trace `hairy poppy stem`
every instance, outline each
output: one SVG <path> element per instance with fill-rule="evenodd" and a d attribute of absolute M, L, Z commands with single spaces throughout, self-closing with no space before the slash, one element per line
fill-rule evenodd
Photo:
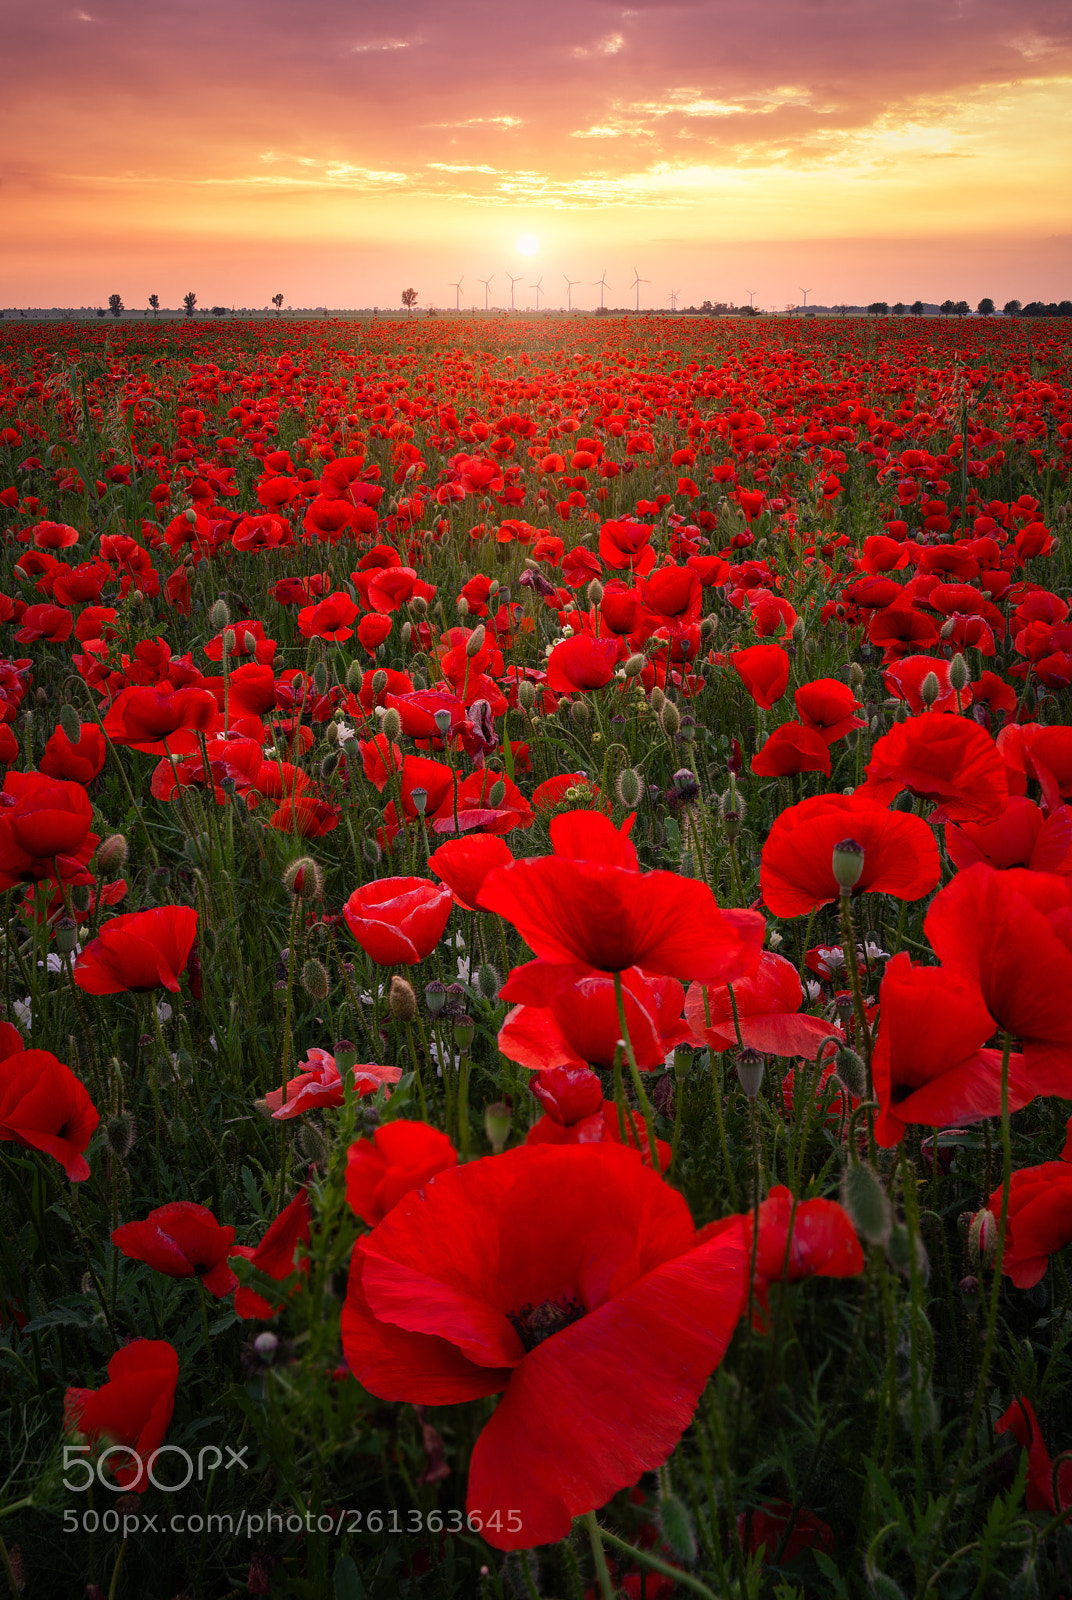
<path fill-rule="evenodd" d="M 614 1600 L 615 1589 L 610 1576 L 603 1544 L 603 1531 L 599 1525 L 594 1511 L 588 1511 L 582 1519 L 586 1525 L 591 1546 L 601 1600 Z"/>
<path fill-rule="evenodd" d="M 605 1529 L 599 1529 L 596 1525 L 600 1539 L 626 1554 L 632 1559 L 651 1570 L 672 1578 L 675 1583 L 706 1600 L 719 1600 L 714 1592 L 698 1579 L 647 1551 L 642 1550 L 619 1538 Z M 587 1515 L 594 1519 L 594 1512 Z"/>
<path fill-rule="evenodd" d="M 649 1158 L 654 1170 L 658 1172 L 658 1158 L 652 1106 L 643 1085 L 629 1033 L 625 1012 L 621 973 L 617 970 L 614 975 L 615 995 L 619 1024 L 634 1087 L 644 1117 L 647 1133 Z"/>

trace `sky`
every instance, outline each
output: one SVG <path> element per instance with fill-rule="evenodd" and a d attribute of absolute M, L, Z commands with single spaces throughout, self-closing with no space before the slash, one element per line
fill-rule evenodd
<path fill-rule="evenodd" d="M 99 305 L 114 291 L 135 308 L 155 293 L 169 307 L 193 289 L 200 303 L 258 307 L 280 292 L 287 306 L 396 307 L 410 285 L 422 307 L 510 306 L 532 308 L 563 305 L 588 308 L 605 303 L 647 309 L 722 301 L 779 310 L 807 302 L 1072 299 L 1072 5 L 1059 0 L 637 0 L 625 7 L 600 0 L 412 0 L 404 6 L 337 0 L 85 0 L 82 6 L 2 0 L 5 82 L 0 117 L 0 306 Z"/>

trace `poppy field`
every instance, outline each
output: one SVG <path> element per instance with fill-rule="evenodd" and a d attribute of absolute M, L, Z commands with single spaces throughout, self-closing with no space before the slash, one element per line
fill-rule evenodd
<path fill-rule="evenodd" d="M 1072 563 L 1072 334 L 1058 322 L 593 318 L 483 322 L 431 321 L 0 327 L 0 894 L 0 1587 L 12 1595 L 193 1600 L 228 1595 L 594 1600 L 1058 1597 L 1072 1594 Z"/>

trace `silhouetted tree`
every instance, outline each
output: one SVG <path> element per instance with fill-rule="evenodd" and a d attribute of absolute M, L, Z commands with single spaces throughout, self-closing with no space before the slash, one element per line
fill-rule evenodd
<path fill-rule="evenodd" d="M 114 293 L 109 296 L 108 305 L 110 311 L 113 317 L 119 318 L 124 310 L 124 305 L 121 297 L 118 293 Z"/>
<path fill-rule="evenodd" d="M 918 299 L 910 307 L 911 314 L 916 317 L 922 317 L 924 314 L 924 305 L 922 301 Z"/>
<path fill-rule="evenodd" d="M 277 312 L 277 316 L 281 315 L 281 309 L 283 304 L 284 296 L 282 292 L 275 294 L 272 298 L 272 303 L 275 307 Z"/>
<path fill-rule="evenodd" d="M 868 306 L 868 311 L 869 315 L 874 316 L 887 315 L 889 311 L 888 303 L 875 301 Z"/>
<path fill-rule="evenodd" d="M 159 310 L 159 297 L 156 293 L 150 295 L 148 303 L 154 314 L 154 319 L 157 315 Z"/>
<path fill-rule="evenodd" d="M 412 309 L 416 305 L 418 296 L 417 292 L 414 288 L 410 287 L 402 291 L 401 302 L 406 309 L 408 314 L 412 316 Z"/>
<path fill-rule="evenodd" d="M 984 297 L 978 304 L 977 308 L 978 314 L 987 317 L 992 316 L 995 311 L 995 303 L 991 297 Z"/>
<path fill-rule="evenodd" d="M 1012 299 L 1004 304 L 1003 311 L 1006 316 L 1012 316 L 1019 315 L 1022 309 L 1022 305 L 1019 299 Z"/>
<path fill-rule="evenodd" d="M 896 302 L 892 309 L 895 316 L 900 317 L 904 316 L 906 309 L 904 302 Z"/>
<path fill-rule="evenodd" d="M 970 307 L 966 300 L 958 300 L 954 306 L 954 314 L 959 317 L 963 317 L 969 314 Z"/>
<path fill-rule="evenodd" d="M 186 317 L 191 317 L 197 304 L 197 296 L 193 291 L 187 293 L 184 297 L 183 303 Z"/>
<path fill-rule="evenodd" d="M 955 304 L 951 299 L 947 299 L 941 303 L 940 310 L 941 315 L 946 316 L 953 315 L 955 310 Z"/>

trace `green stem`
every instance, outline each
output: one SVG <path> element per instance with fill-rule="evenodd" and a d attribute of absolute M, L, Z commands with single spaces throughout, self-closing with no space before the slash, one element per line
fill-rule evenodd
<path fill-rule="evenodd" d="M 698 1579 L 647 1551 L 639 1549 L 606 1530 L 600 1530 L 602 1539 L 649 1569 L 673 1579 L 675 1583 L 706 1600 L 719 1600 L 714 1592 Z"/>
<path fill-rule="evenodd" d="M 591 1546 L 601 1600 L 614 1600 L 614 1588 L 607 1564 L 603 1541 L 603 1532 L 599 1525 L 594 1511 L 590 1511 L 583 1516 L 588 1533 Z"/>
<path fill-rule="evenodd" d="M 629 1033 L 625 1011 L 621 972 L 617 971 L 614 975 L 615 995 L 619 1024 L 635 1092 L 644 1117 L 647 1134 L 649 1159 L 654 1170 L 658 1172 L 658 1156 L 652 1107 L 643 1085 Z"/>

